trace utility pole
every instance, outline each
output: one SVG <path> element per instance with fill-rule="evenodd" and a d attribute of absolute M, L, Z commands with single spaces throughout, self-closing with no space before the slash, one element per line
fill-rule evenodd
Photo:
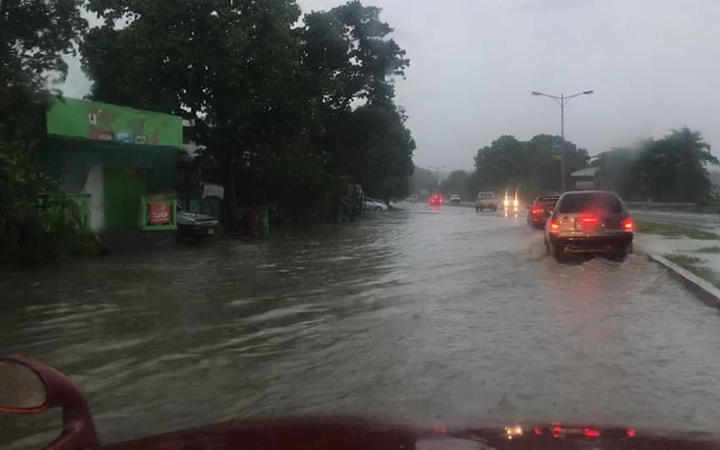
<path fill-rule="evenodd" d="M 565 155 L 566 151 L 564 131 L 564 115 L 565 105 L 573 98 L 583 95 L 590 95 L 594 93 L 593 89 L 566 96 L 563 94 L 557 96 L 535 91 L 531 92 L 531 95 L 536 96 L 544 96 L 553 99 L 560 105 L 561 121 L 561 129 L 562 147 L 560 160 L 561 162 L 561 183 L 563 192 L 566 191 L 565 161 Z"/>
<path fill-rule="evenodd" d="M 440 169 L 443 169 L 447 167 L 448 166 L 442 165 L 444 166 L 427 166 L 428 169 L 433 170 L 435 171 L 435 175 L 437 182 L 437 187 L 439 188 L 441 184 L 441 182 L 439 174 Z"/>

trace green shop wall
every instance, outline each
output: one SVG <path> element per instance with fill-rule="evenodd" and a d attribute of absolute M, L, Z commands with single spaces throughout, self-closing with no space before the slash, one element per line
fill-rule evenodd
<path fill-rule="evenodd" d="M 133 169 L 126 167 L 104 167 L 104 203 L 105 229 L 110 231 L 119 230 L 127 230 L 137 228 L 139 212 L 140 198 L 147 193 L 147 173 L 142 169 Z"/>
<path fill-rule="evenodd" d="M 36 156 L 46 173 L 60 181 L 61 190 L 68 193 L 79 193 L 86 189 L 91 172 L 102 177 L 101 190 L 98 197 L 96 213 L 104 215 L 100 221 L 102 229 L 111 231 L 138 228 L 141 198 L 147 194 L 164 193 L 172 195 L 175 182 L 174 170 L 178 151 L 182 146 L 182 119 L 176 116 L 103 103 L 55 97 L 46 113 L 47 139 L 36 147 Z"/>
<path fill-rule="evenodd" d="M 110 104 L 80 100 L 71 98 L 56 98 L 52 100 L 51 106 L 46 114 L 47 126 L 47 132 L 49 136 L 56 136 L 88 139 L 96 141 L 112 142 L 141 145 L 182 147 L 182 118 L 175 116 L 161 113 L 146 111 Z"/>
<path fill-rule="evenodd" d="M 104 230 L 108 231 L 130 229 L 137 229 L 138 225 L 141 195 L 152 193 L 166 193 L 174 191 L 175 181 L 175 164 L 178 150 L 173 147 L 167 147 L 143 145 L 73 139 L 52 138 L 44 141 L 35 149 L 35 156 L 47 175 L 60 181 L 63 192 L 80 193 L 85 182 L 77 182 L 76 178 L 86 179 L 92 166 L 98 165 L 102 166 L 104 199 Z"/>

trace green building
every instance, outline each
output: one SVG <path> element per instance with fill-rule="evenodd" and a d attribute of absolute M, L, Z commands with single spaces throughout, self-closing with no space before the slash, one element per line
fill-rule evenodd
<path fill-rule="evenodd" d="M 62 191 L 81 205 L 90 227 L 100 233 L 134 230 L 171 230 L 176 228 L 175 167 L 178 152 L 183 146 L 183 125 L 180 117 L 108 104 L 65 98 L 55 98 L 46 114 L 47 138 L 38 147 L 36 154 L 39 162 L 49 176 L 60 180 Z"/>

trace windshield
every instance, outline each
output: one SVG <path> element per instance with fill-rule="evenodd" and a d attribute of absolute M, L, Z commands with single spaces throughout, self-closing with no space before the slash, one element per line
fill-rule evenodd
<path fill-rule="evenodd" d="M 720 433 L 720 178 L 720 57 L 720 1 L 401 0 L 0 0 L 0 352 L 44 361 L 66 373 L 83 389 L 104 444 L 234 420 L 354 417 L 440 430 L 454 426 L 521 429 L 527 439 L 533 423 L 631 427 L 673 433 Z M 54 405 L 46 415 L 0 415 L 0 449 L 42 449 L 57 430 L 60 412 Z"/>
<path fill-rule="evenodd" d="M 599 210 L 615 214 L 623 213 L 622 203 L 615 195 L 602 193 L 584 193 L 582 194 L 566 194 L 560 202 L 558 210 L 561 213 L 577 213 L 589 211 Z"/>

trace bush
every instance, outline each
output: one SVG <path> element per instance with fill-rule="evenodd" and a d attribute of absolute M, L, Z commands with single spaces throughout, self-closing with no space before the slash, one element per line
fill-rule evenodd
<path fill-rule="evenodd" d="M 99 239 L 85 225 L 73 202 L 62 195 L 56 196 L 52 205 L 42 206 L 38 201 L 40 194 L 57 190 L 57 186 L 39 171 L 32 161 L 28 150 L 19 145 L 0 144 L 0 222 L 0 259 L 27 262 L 39 262 L 58 259 L 70 254 L 93 253 L 99 249 Z"/>

